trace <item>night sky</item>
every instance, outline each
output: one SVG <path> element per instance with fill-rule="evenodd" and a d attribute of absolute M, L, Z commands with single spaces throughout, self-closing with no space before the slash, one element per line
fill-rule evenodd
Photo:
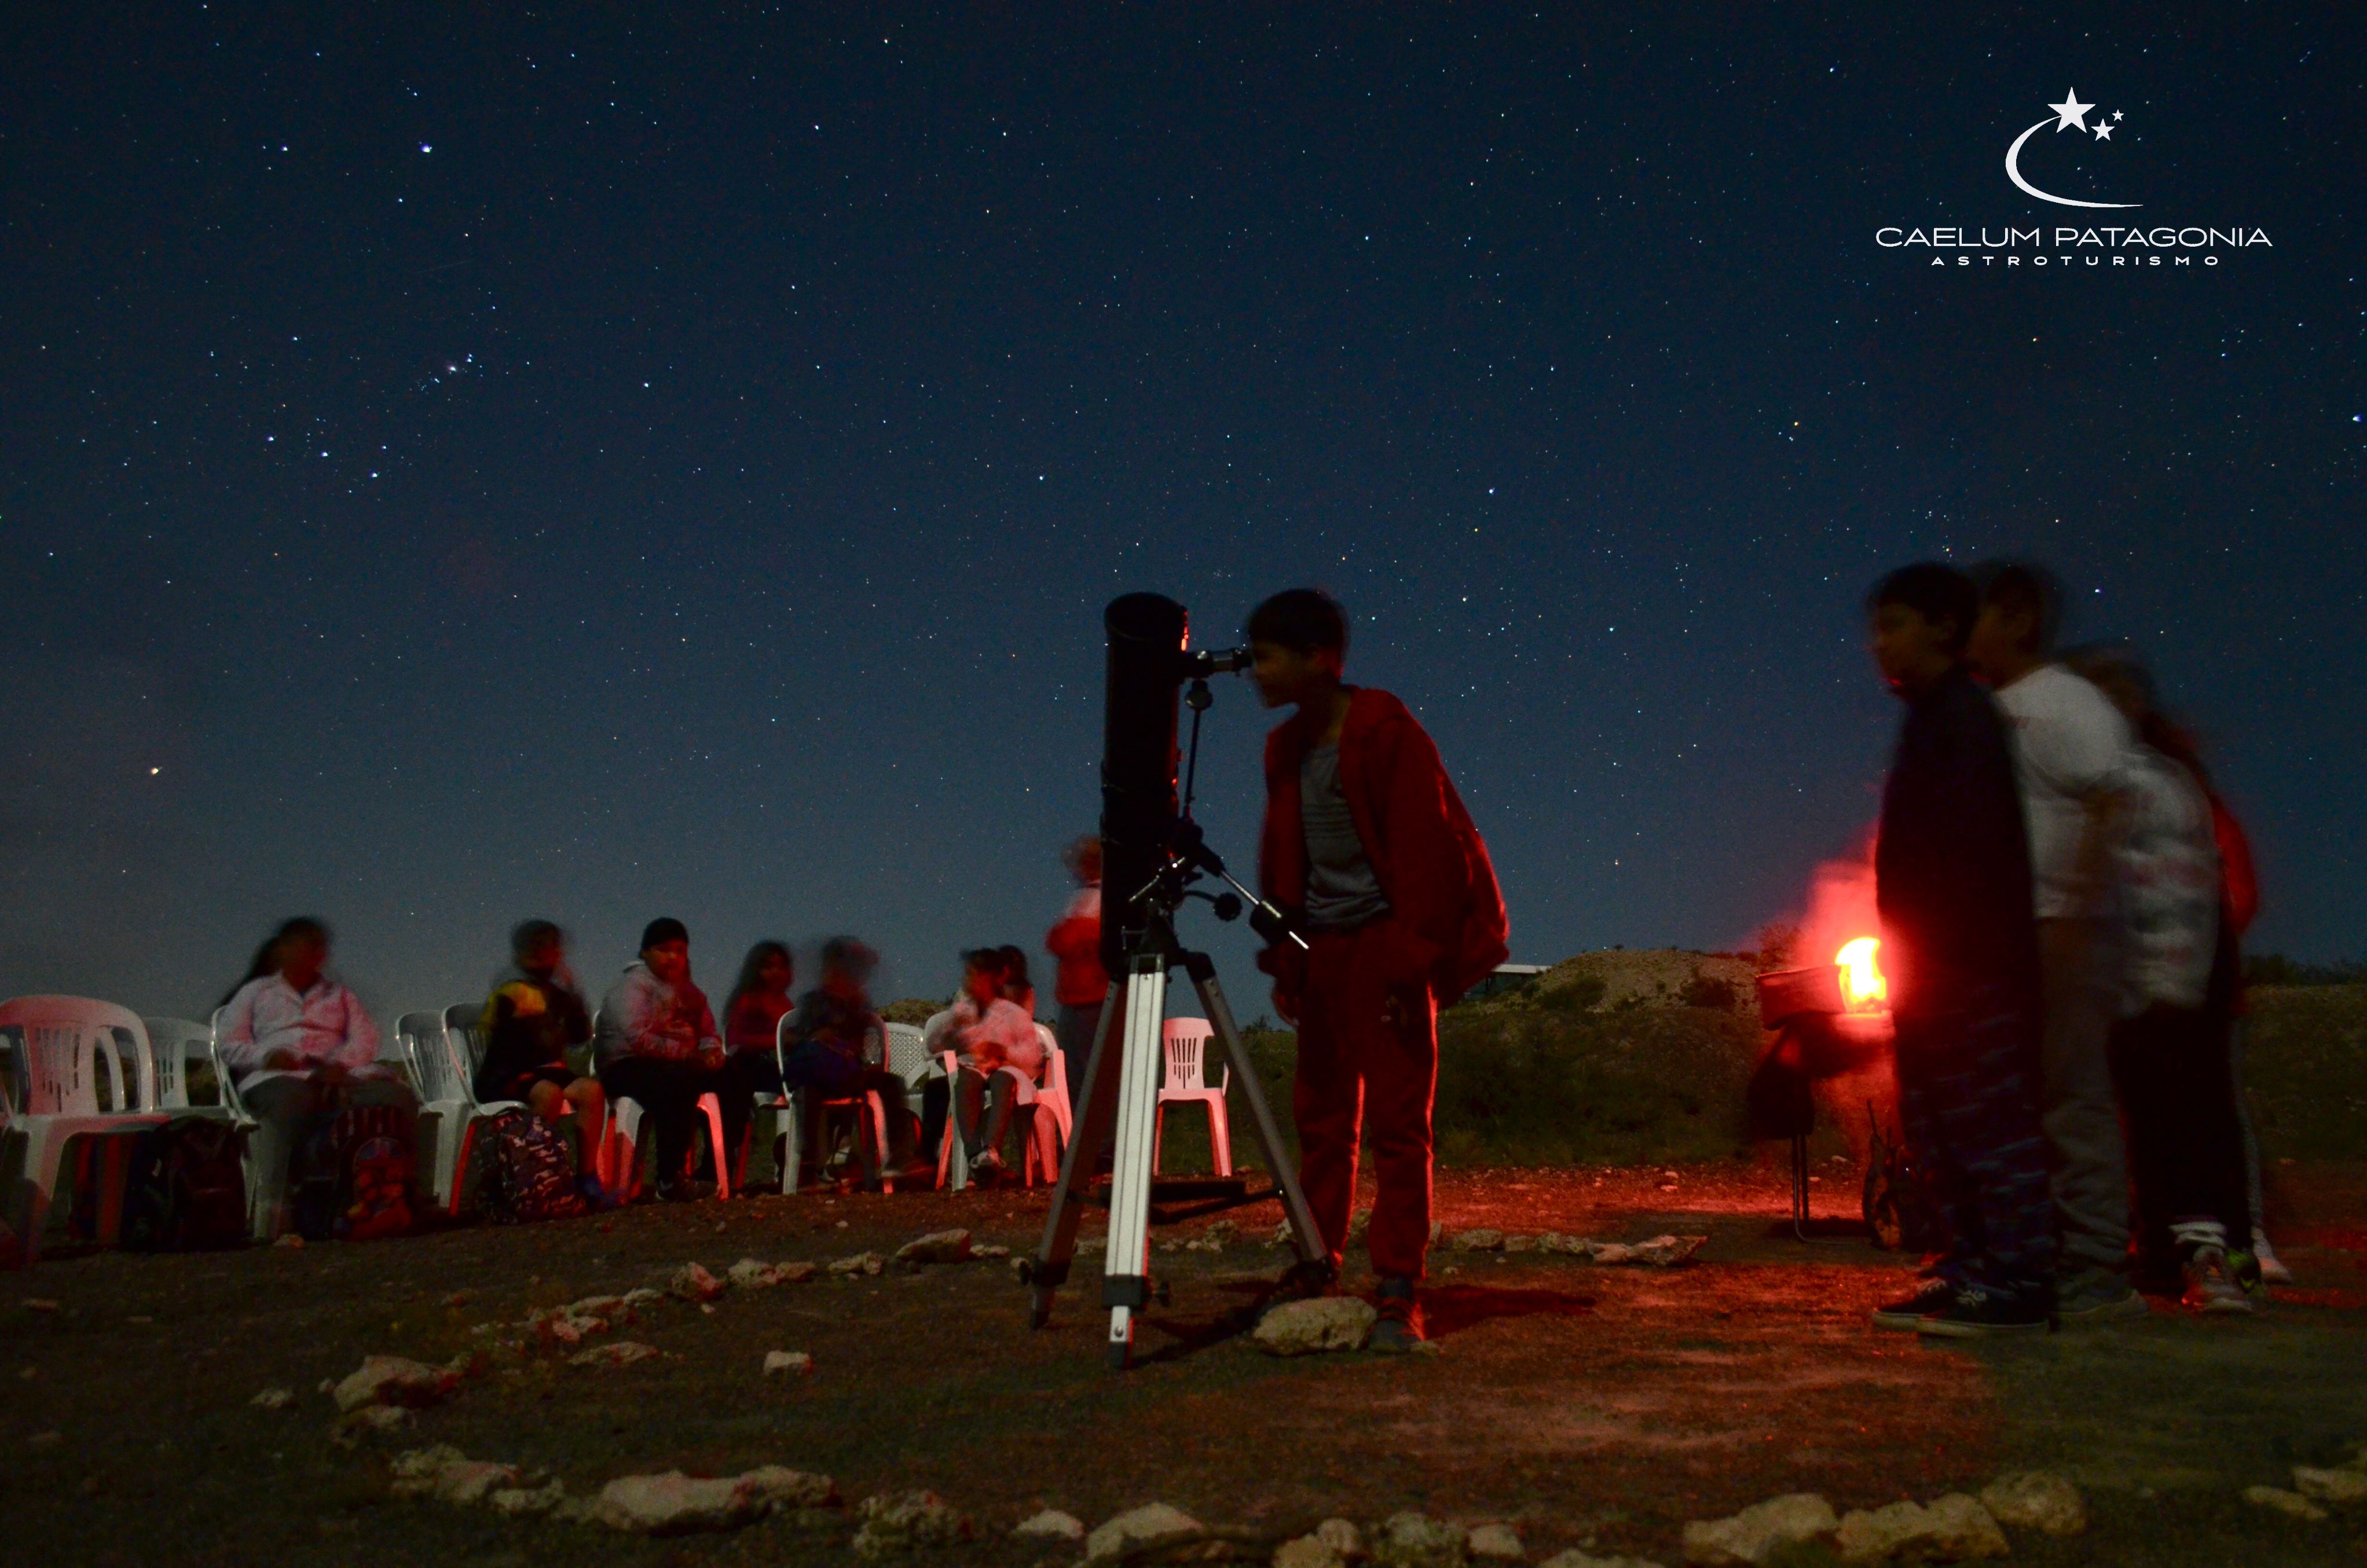
<path fill-rule="evenodd" d="M 1998 6 L 1954 30 L 1928 8 L 1716 6 L 1619 11 L 1209 6 L 573 10 L 28 6 L 2 23 L 0 422 L 0 994 L 63 990 L 202 1018 L 276 918 L 317 912 L 339 930 L 338 967 L 382 1016 L 479 995 L 519 916 L 561 920 L 596 993 L 653 914 L 687 921 L 701 979 L 719 995 L 751 938 L 861 932 L 887 953 L 884 995 L 950 992 L 961 945 L 1037 941 L 1066 895 L 1056 849 L 1096 813 L 1102 605 L 1137 588 L 1186 601 L 1202 644 L 1229 644 L 1256 598 L 1303 581 L 1333 589 L 1357 617 L 1350 674 L 1402 694 L 1434 733 L 1498 861 L 1520 960 L 1615 944 L 1739 947 L 1866 832 L 1897 714 L 1863 654 L 1860 598 L 1881 570 L 1920 556 L 2034 552 L 2077 589 L 2077 635 L 2133 638 L 2197 726 L 2262 852 L 2267 907 L 2253 946 L 2327 960 L 2367 953 L 2361 245 L 2363 31 L 2347 7 L 2217 8 L 2210 24 Z M 1876 244 L 1876 230 L 2111 224 L 2260 231 L 2269 244 L 2204 248 L 2016 245 L 2046 268 Z M 1251 863 L 1263 711 L 1229 679 L 1209 719 L 1203 806 L 1218 846 Z M 2051 192 L 2137 210 L 2055 207 L 2008 183 L 2004 149 L 2073 89 L 2093 110 L 2028 142 L 2022 173 Z M 1217 945 L 1245 1017 L 1264 1006 L 1232 934 Z"/>

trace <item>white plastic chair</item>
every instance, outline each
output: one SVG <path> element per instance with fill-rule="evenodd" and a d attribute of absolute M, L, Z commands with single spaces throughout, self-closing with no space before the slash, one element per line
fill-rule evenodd
<path fill-rule="evenodd" d="M 629 1201 L 638 1193 L 640 1180 L 639 1129 L 645 1113 L 643 1107 L 629 1096 L 610 1095 L 597 1153 L 598 1174 L 606 1188 L 618 1202 Z M 714 1155 L 718 1198 L 729 1199 L 731 1160 L 725 1143 L 719 1098 L 712 1092 L 700 1095 L 696 1108 L 706 1116 Z M 595 1015 L 595 1040 L 599 1038 L 599 1014 Z"/>
<path fill-rule="evenodd" d="M 470 1005 L 461 1004 L 440 1012 L 404 1013 L 396 1023 L 398 1038 L 421 1102 L 419 1109 L 420 1153 L 428 1170 L 432 1199 L 449 1214 L 459 1215 L 467 1195 L 467 1176 L 477 1124 L 493 1116 L 522 1108 L 517 1101 L 478 1102 L 473 1090 L 473 1062 L 467 1034 L 456 1034 L 450 1021 L 454 1014 L 470 1015 Z"/>
<path fill-rule="evenodd" d="M 87 1137 L 104 1140 L 97 1239 L 111 1244 L 119 1232 L 130 1150 L 128 1136 L 162 1124 L 167 1118 L 154 1108 L 153 1067 L 144 1027 L 136 1015 L 112 1004 L 78 997 L 40 994 L 0 1003 L 0 1033 L 10 1040 L 23 1100 L 20 1109 L 9 1094 L 5 1128 L 0 1128 L 0 1194 L 29 1260 L 35 1258 L 73 1140 Z M 138 1109 L 127 1103 L 121 1057 L 130 1052 Z M 96 1085 L 103 1072 L 110 1086 L 110 1108 L 102 1110 Z"/>
<path fill-rule="evenodd" d="M 811 1118 L 817 1112 L 838 1107 L 855 1107 L 859 1103 L 855 1096 L 825 1100 L 811 1089 L 803 1089 L 787 1097 L 785 1146 L 780 1191 L 787 1195 L 798 1190 Z M 894 1176 L 885 1169 L 889 1142 L 886 1104 L 878 1090 L 866 1090 L 860 1097 L 860 1107 L 871 1112 L 883 1192 L 894 1192 Z M 776 1059 L 785 1077 L 789 1028 L 794 1014 L 784 1014 L 776 1027 Z M 888 1037 L 882 1041 L 882 1056 L 892 1063 L 896 1026 L 889 1025 Z"/>
<path fill-rule="evenodd" d="M 1036 1107 L 1025 1159 L 1025 1181 L 1032 1187 L 1039 1176 L 1048 1183 L 1058 1181 L 1060 1160 L 1072 1133 L 1073 1115 L 1068 1086 L 1064 1055 L 1055 1031 L 1040 1022 L 1036 1026 L 1046 1053 L 1042 1083 L 1036 1087 Z"/>
<path fill-rule="evenodd" d="M 276 1131 L 266 1136 L 260 1121 L 245 1108 L 233 1073 L 223 1059 L 221 1048 L 221 1019 L 226 1008 L 218 1008 L 210 1017 L 207 1038 L 208 1052 L 223 1107 L 233 1123 L 244 1131 L 243 1163 L 249 1206 L 250 1236 L 259 1242 L 274 1241 L 284 1227 L 289 1150 L 276 1145 Z"/>
<path fill-rule="evenodd" d="M 1210 1141 L 1217 1176 L 1229 1177 L 1233 1174 L 1226 1096 L 1229 1085 L 1229 1064 L 1217 1085 L 1209 1085 L 1205 1079 L 1205 1050 L 1213 1027 L 1203 1018 L 1169 1018 L 1162 1029 L 1167 1079 L 1159 1091 L 1154 1133 L 1154 1173 L 1158 1168 L 1158 1151 L 1163 1140 L 1163 1120 L 1171 1103 L 1195 1103 L 1205 1106 L 1208 1119 Z"/>
<path fill-rule="evenodd" d="M 151 1017 L 142 1019 L 149 1041 L 156 1085 L 155 1109 L 216 1119 L 235 1119 L 226 1091 L 218 1086 L 213 1103 L 194 1106 L 189 1098 L 188 1066 L 192 1058 L 211 1062 L 211 1032 L 208 1027 L 184 1018 Z"/>

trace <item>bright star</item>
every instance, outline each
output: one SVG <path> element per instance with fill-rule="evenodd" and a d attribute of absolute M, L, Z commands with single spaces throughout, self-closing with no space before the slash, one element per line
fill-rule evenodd
<path fill-rule="evenodd" d="M 2116 122 L 2124 118 L 2123 111 L 2114 110 L 2112 119 Z"/>
<path fill-rule="evenodd" d="M 2088 129 L 2084 121 L 2084 115 L 2096 106 L 2082 103 L 2077 98 L 2076 90 L 2067 91 L 2066 101 L 2048 105 L 2059 117 L 2056 129 L 2059 134 L 2062 130 L 2076 127 L 2084 131 Z"/>
<path fill-rule="evenodd" d="M 2099 141 L 2110 139 L 2115 127 L 2109 122 L 2101 122 L 2093 130 L 2095 139 Z"/>

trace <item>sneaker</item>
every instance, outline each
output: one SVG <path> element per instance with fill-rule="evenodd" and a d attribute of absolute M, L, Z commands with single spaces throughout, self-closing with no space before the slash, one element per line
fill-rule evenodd
<path fill-rule="evenodd" d="M 2183 1303 L 2191 1310 L 2207 1314 L 2249 1313 L 2255 1305 L 2237 1281 L 2225 1251 L 2216 1247 L 2196 1248 L 2182 1266 L 2185 1283 Z"/>
<path fill-rule="evenodd" d="M 2118 1277 L 2098 1273 L 2058 1294 L 2055 1315 L 2061 1328 L 2098 1325 L 2116 1321 L 2146 1317 L 2149 1310 L 2143 1296 Z"/>
<path fill-rule="evenodd" d="M 2265 1281 L 2281 1284 L 2291 1284 L 2293 1278 L 2290 1269 L 2276 1255 L 2266 1233 L 2256 1228 L 2252 1233 L 2251 1256 L 2257 1260 L 2260 1276 Z"/>
<path fill-rule="evenodd" d="M 674 1183 L 660 1182 L 656 1194 L 661 1201 L 670 1203 L 696 1202 L 712 1195 L 715 1190 L 711 1183 L 688 1178 Z"/>
<path fill-rule="evenodd" d="M 618 1207 L 618 1200 L 610 1194 L 596 1176 L 588 1173 L 578 1176 L 576 1190 L 593 1212 L 606 1212 Z"/>
<path fill-rule="evenodd" d="M 1394 1278 L 1382 1280 L 1376 1304 L 1379 1314 L 1366 1342 L 1366 1349 L 1384 1354 L 1408 1354 L 1425 1340 L 1423 1319 L 1412 1280 Z"/>
<path fill-rule="evenodd" d="M 1874 1327 L 1887 1330 L 1912 1332 L 1920 1319 L 1947 1306 L 1956 1295 L 1956 1287 L 1945 1278 L 1935 1277 L 1928 1279 L 1909 1297 L 1875 1308 L 1870 1317 Z"/>
<path fill-rule="evenodd" d="M 1928 1336 L 1965 1338 L 2029 1334 L 2044 1335 L 2052 1326 L 2048 1312 L 2025 1296 L 1969 1284 L 1955 1290 L 1951 1300 L 1939 1310 L 1917 1319 L 1914 1331 Z"/>

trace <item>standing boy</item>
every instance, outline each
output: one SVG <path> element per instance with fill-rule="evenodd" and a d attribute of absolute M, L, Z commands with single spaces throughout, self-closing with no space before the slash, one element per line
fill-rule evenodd
<path fill-rule="evenodd" d="M 1301 1182 L 1335 1268 L 1342 1256 L 1355 1187 L 1359 1123 L 1368 1112 L 1379 1187 L 1366 1240 L 1380 1296 L 1372 1348 L 1405 1351 L 1423 1338 L 1417 1292 L 1430 1235 L 1437 1013 L 1506 958 L 1506 913 L 1487 851 L 1423 729 L 1398 698 L 1342 680 L 1349 625 L 1341 606 L 1316 589 L 1292 589 L 1261 603 L 1247 623 L 1255 678 L 1266 707 L 1294 706 L 1297 715 L 1269 733 L 1265 756 L 1268 801 L 1261 844 L 1261 888 L 1308 937 L 1308 950 L 1285 943 L 1263 954 L 1277 1009 L 1298 1028 L 1294 1108 L 1301 1145 Z"/>
<path fill-rule="evenodd" d="M 2010 748 L 1994 702 L 1964 668 L 1964 646 L 1978 608 L 1977 589 L 1954 569 L 1925 562 L 1887 575 L 1870 598 L 1874 655 L 1888 686 L 1908 707 L 1885 788 L 1875 857 L 1877 900 L 1897 1038 L 1897 1072 L 1906 1139 L 1920 1158 L 1948 1230 L 1934 1277 L 1916 1294 L 1874 1312 L 1876 1325 L 1954 1336 L 2047 1330 L 2052 1302 L 2053 1219 L 2034 1084 L 2040 992 L 2030 865 Z"/>
<path fill-rule="evenodd" d="M 1991 687 L 2010 732 L 2028 838 L 2044 990 L 2041 1081 L 2042 1122 L 2053 1153 L 2052 1191 L 2063 1244 L 2057 1312 L 2066 1325 L 2144 1315 L 2146 1308 L 2128 1281 L 2129 1187 L 2120 1116 L 2108 1061 L 2108 1040 L 2118 1006 L 2123 935 L 2109 898 L 2112 835 L 2134 736 L 2124 718 L 2097 688 L 2054 659 L 2060 598 L 2049 575 L 2033 565 L 2004 563 L 1978 570 L 1983 599 L 1965 648 L 1969 668 Z"/>

